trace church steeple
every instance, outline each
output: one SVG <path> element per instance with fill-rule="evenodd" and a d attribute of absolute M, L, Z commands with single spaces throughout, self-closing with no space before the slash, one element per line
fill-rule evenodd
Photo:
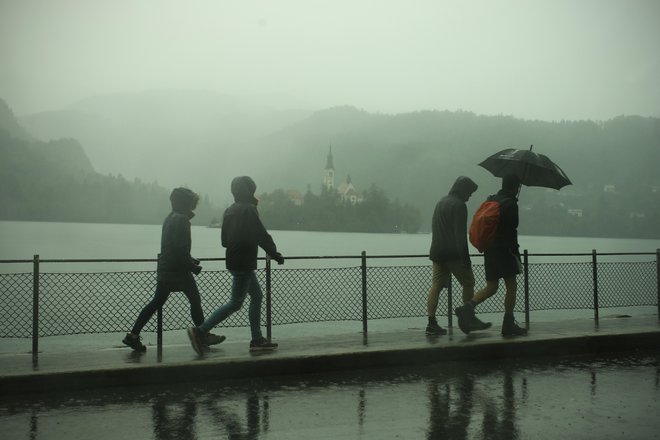
<path fill-rule="evenodd" d="M 327 159 L 325 170 L 334 170 L 333 158 L 332 153 L 332 149 L 330 144 L 329 153 Z"/>
<path fill-rule="evenodd" d="M 325 170 L 324 180 L 324 184 L 325 188 L 329 190 L 334 188 L 334 172 L 335 174 L 334 168 L 332 152 L 331 146 L 330 144 L 329 153 L 327 159 Z"/>

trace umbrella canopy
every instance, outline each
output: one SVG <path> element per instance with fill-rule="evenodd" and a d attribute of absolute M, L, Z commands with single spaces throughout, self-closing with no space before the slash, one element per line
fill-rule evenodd
<path fill-rule="evenodd" d="M 529 150 L 513 149 L 505 149 L 489 157 L 478 165 L 481 166 L 492 173 L 495 177 L 503 177 L 509 174 L 516 174 L 521 180 L 522 184 L 529 186 L 534 186 L 559 189 L 572 183 L 561 168 L 544 155 L 533 152 L 531 146 Z"/>

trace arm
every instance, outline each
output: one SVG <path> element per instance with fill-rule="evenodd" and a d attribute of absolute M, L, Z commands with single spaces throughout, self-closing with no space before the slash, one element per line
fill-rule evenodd
<path fill-rule="evenodd" d="M 260 219 L 256 207 L 252 207 L 249 211 L 248 219 L 247 219 L 250 226 L 250 230 L 254 235 L 254 239 L 257 245 L 263 249 L 270 257 L 274 259 L 280 264 L 282 264 L 283 258 L 277 250 L 277 248 L 271 236 L 267 231 Z"/>
<path fill-rule="evenodd" d="M 171 243 L 172 254 L 177 265 L 179 267 L 186 270 L 194 270 L 196 265 L 190 253 L 191 249 L 191 226 L 189 220 L 180 217 L 177 218 L 172 230 Z"/>
<path fill-rule="evenodd" d="M 467 241 L 467 208 L 465 204 L 463 204 L 457 207 L 454 217 L 454 224 L 453 226 L 455 238 L 455 247 L 457 251 L 459 259 L 463 261 L 466 267 L 471 267 L 471 261 L 470 259 Z"/>

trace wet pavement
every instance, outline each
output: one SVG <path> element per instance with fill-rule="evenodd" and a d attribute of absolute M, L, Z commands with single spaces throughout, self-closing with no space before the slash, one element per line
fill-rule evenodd
<path fill-rule="evenodd" d="M 187 344 L 165 345 L 161 354 L 151 346 L 146 354 L 136 355 L 124 347 L 64 353 L 41 353 L 35 365 L 30 354 L 0 354 L 0 430 L 3 439 L 111 439 L 120 438 L 197 439 L 215 438 L 248 439 L 347 439 L 485 438 L 500 439 L 549 438 L 660 438 L 660 327 L 657 316 L 626 318 L 601 318 L 598 327 L 590 320 L 534 323 L 527 338 L 501 338 L 497 328 L 467 336 L 455 331 L 443 337 L 427 338 L 421 328 L 398 332 L 376 332 L 365 338 L 360 333 L 280 340 L 280 348 L 274 353 L 250 355 L 244 342 L 226 342 L 199 358 Z"/>

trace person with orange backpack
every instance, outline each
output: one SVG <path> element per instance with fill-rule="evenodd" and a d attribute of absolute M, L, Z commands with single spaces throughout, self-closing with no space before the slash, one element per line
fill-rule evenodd
<path fill-rule="evenodd" d="M 439 201 L 436 205 L 432 219 L 432 241 L 429 253 L 429 258 L 433 263 L 432 281 L 427 300 L 428 324 L 426 328 L 426 335 L 442 335 L 448 332 L 437 324 L 436 314 L 440 291 L 449 286 L 451 275 L 454 275 L 463 288 L 463 301 L 467 302 L 473 298 L 474 290 L 474 278 L 467 243 L 467 210 L 466 203 L 479 186 L 469 178 L 461 175 L 456 180 L 448 194 Z M 461 322 L 471 330 L 482 330 L 490 327 L 491 323 L 483 323 L 474 316 Z"/>
<path fill-rule="evenodd" d="M 520 178 L 514 174 L 503 177 L 501 190 L 497 194 L 489 196 L 476 212 L 470 227 L 470 241 L 479 251 L 484 253 L 484 261 L 486 280 L 486 286 L 477 292 L 472 299 L 462 306 L 455 308 L 461 330 L 468 333 L 475 307 L 496 293 L 499 285 L 499 279 L 504 279 L 506 290 L 504 304 L 505 311 L 501 332 L 503 336 L 521 336 L 527 334 L 527 329 L 517 325 L 513 313 L 516 300 L 517 283 L 516 276 L 521 272 L 521 268 L 517 230 L 519 219 L 517 196 L 521 183 Z"/>

